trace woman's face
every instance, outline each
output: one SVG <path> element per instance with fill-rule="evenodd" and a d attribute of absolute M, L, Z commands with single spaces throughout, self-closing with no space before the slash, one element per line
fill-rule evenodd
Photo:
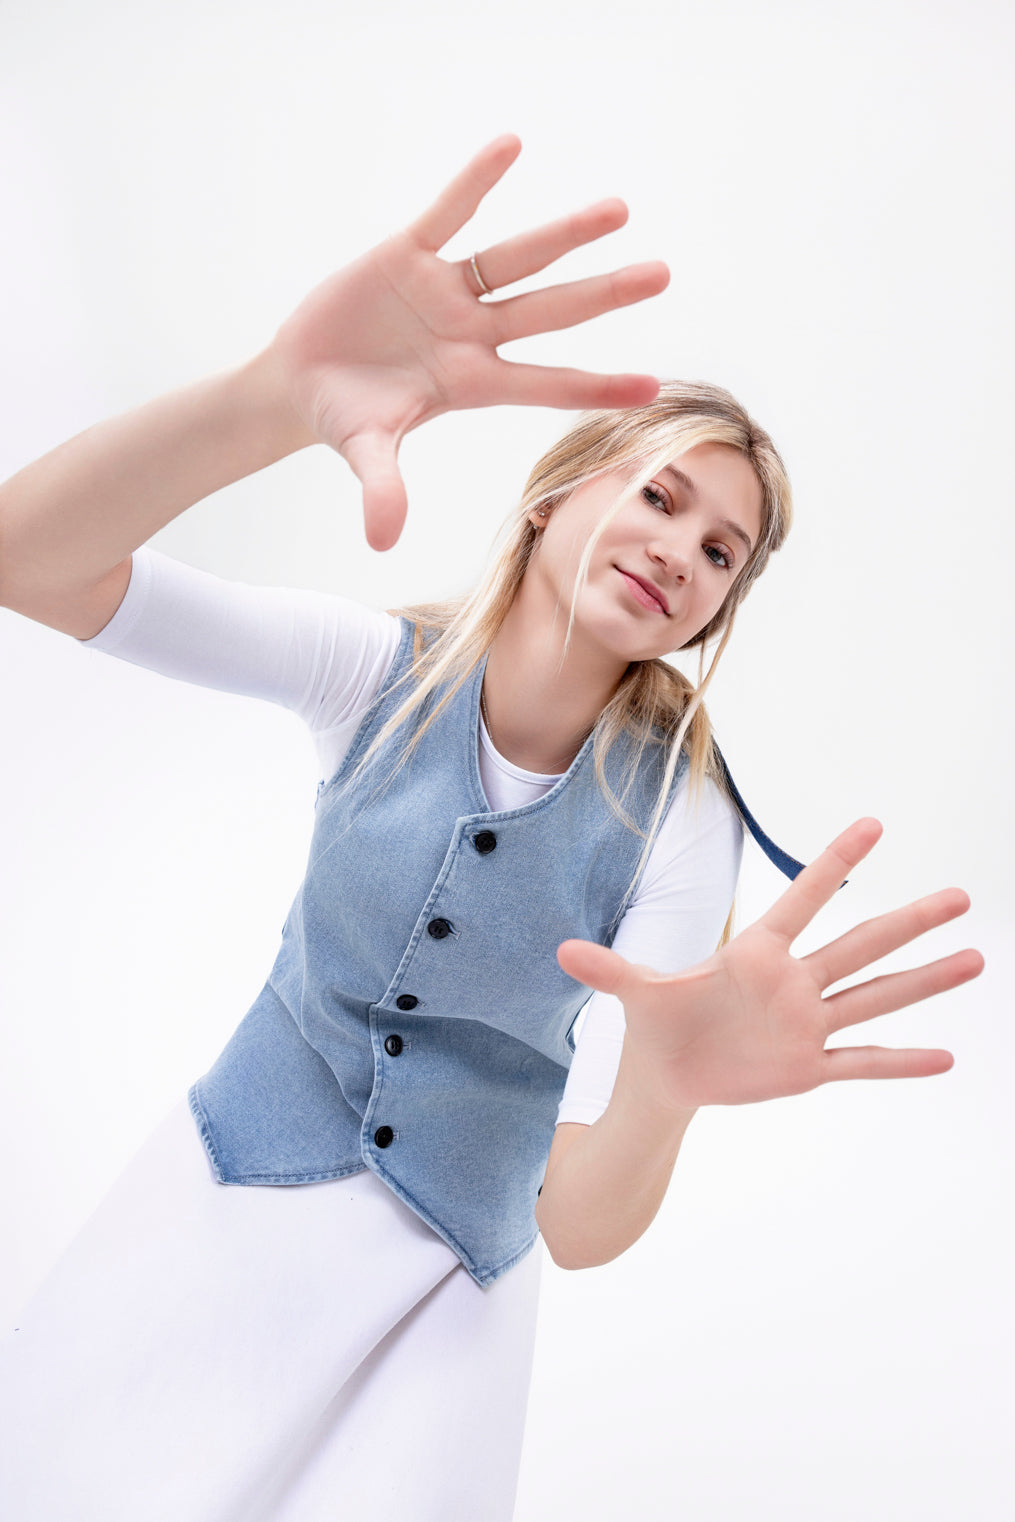
<path fill-rule="evenodd" d="M 707 625 L 722 604 L 747 560 L 761 530 L 762 488 L 750 463 L 732 446 L 705 443 L 683 453 L 639 491 L 631 491 L 593 550 L 587 581 L 577 601 L 573 639 L 598 646 L 622 662 L 651 659 L 677 650 Z M 577 489 L 542 521 L 534 509 L 529 517 L 538 526 L 546 524 L 525 576 L 533 576 L 542 593 L 551 595 L 566 621 L 581 555 L 590 534 L 630 477 L 619 472 L 601 477 Z"/>

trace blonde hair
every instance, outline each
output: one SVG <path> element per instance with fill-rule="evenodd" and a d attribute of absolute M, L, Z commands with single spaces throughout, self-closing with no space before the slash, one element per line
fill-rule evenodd
<path fill-rule="evenodd" d="M 593 755 L 597 779 L 611 809 L 646 841 L 618 916 L 630 899 L 663 818 L 681 752 L 688 752 L 691 793 L 697 799 L 707 776 L 728 796 L 703 699 L 731 633 L 736 609 L 790 529 L 792 514 L 791 490 L 785 467 L 770 438 L 727 390 L 704 382 L 664 382 L 656 399 L 643 407 L 587 413 L 539 460 L 529 476 L 520 501 L 503 526 L 495 552 L 479 584 L 465 598 L 390 610 L 416 623 L 413 664 L 402 680 L 416 679 L 416 685 L 375 737 L 353 774 L 357 777 L 384 742 L 443 684 L 448 688 L 408 744 L 406 758 L 486 653 L 512 604 L 541 533 L 527 516 L 534 508 L 551 512 L 587 481 L 620 470 L 634 473 L 590 535 L 578 566 L 564 649 L 570 641 L 578 595 L 585 582 L 594 545 L 630 494 L 641 490 L 663 466 L 697 445 L 708 443 L 732 446 L 750 462 L 763 491 L 759 537 L 716 615 L 680 649 L 700 648 L 697 687 L 663 657 L 632 663 L 594 726 Z M 622 806 L 646 745 L 661 741 L 668 746 L 664 775 L 649 828 L 642 831 Z M 620 798 L 608 786 L 605 757 L 625 732 L 635 741 Z M 708 669 L 704 669 L 706 646 L 718 641 Z M 720 945 L 731 936 L 732 909 Z"/>

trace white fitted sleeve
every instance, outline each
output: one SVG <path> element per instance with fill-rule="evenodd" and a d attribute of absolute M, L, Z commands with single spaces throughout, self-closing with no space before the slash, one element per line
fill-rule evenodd
<path fill-rule="evenodd" d="M 686 774 L 678 786 L 649 857 L 640 885 L 618 928 L 612 948 L 631 962 L 648 965 L 660 973 L 676 972 L 705 959 L 715 952 L 733 901 L 743 848 L 743 830 L 738 814 L 711 780 L 704 785 L 697 808 L 690 800 Z M 556 1122 L 593 1123 L 603 1114 L 609 1102 L 617 1074 L 625 1028 L 623 1006 L 618 998 L 596 991 L 587 1003 Z"/>
<path fill-rule="evenodd" d="M 342 597 L 305 590 L 254 586 L 226 580 L 177 561 L 146 546 L 133 553 L 130 583 L 117 611 L 101 632 L 80 644 L 186 682 L 271 701 L 293 710 L 309 727 L 320 758 L 322 777 L 333 776 L 369 703 L 377 693 L 398 647 L 400 620 Z"/>

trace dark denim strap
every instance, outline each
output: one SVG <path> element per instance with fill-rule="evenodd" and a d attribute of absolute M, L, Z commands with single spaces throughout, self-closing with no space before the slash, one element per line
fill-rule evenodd
<path fill-rule="evenodd" d="M 716 744 L 715 751 L 726 783 L 746 826 L 763 851 L 776 867 L 792 880 L 803 870 L 804 864 L 791 857 L 773 842 L 762 830 L 746 805 L 733 780 L 724 757 Z M 839 887 L 845 887 L 847 879 Z"/>

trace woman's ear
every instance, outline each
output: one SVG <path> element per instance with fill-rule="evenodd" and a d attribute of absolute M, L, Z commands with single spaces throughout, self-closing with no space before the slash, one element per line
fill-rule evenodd
<path fill-rule="evenodd" d="M 545 507 L 531 509 L 527 515 L 530 522 L 535 528 L 540 529 L 545 528 L 549 515 L 549 508 Z"/>

